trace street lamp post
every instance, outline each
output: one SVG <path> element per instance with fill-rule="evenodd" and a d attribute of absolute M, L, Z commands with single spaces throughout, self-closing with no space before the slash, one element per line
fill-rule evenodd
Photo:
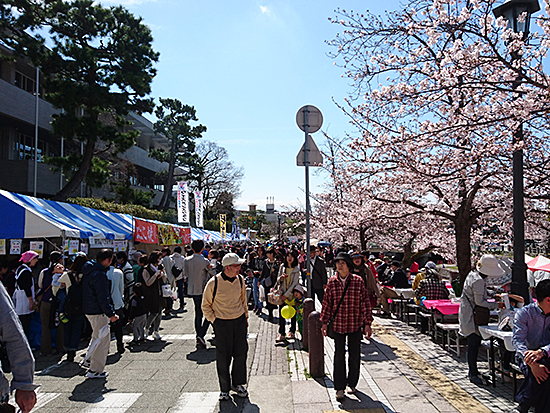
<path fill-rule="evenodd" d="M 529 301 L 529 296 L 526 272 L 527 268 L 525 262 L 524 216 L 523 149 L 516 149 L 513 154 L 513 237 L 514 261 L 512 265 L 512 281 L 511 288 L 513 293 L 520 295 L 524 298 L 527 304 Z M 522 33 L 524 42 L 529 34 L 530 24 L 530 18 L 532 14 L 540 10 L 538 0 L 509 0 L 492 11 L 496 17 L 504 17 L 508 22 L 509 27 L 516 33 Z M 520 123 L 514 134 L 513 141 L 514 144 L 523 141 L 523 124 Z M 518 88 L 521 83 L 521 79 L 519 74 L 512 86 L 514 91 Z M 516 51 L 512 51 L 511 56 L 513 62 L 520 59 L 520 55 Z M 524 14 L 524 18 L 519 18 Z"/>

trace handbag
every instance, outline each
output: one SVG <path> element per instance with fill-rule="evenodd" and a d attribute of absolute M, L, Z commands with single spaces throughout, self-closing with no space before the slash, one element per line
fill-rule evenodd
<path fill-rule="evenodd" d="M 268 294 L 268 301 L 270 304 L 277 305 L 282 305 L 284 302 L 283 287 L 281 282 L 279 282 L 283 280 L 281 279 L 277 281 L 275 285 Z"/>
<path fill-rule="evenodd" d="M 172 297 L 173 293 L 172 294 L 172 289 L 170 284 L 163 284 L 161 287 L 162 292 L 162 296 L 166 298 L 171 297 Z"/>
<path fill-rule="evenodd" d="M 474 306 L 466 295 L 463 295 L 466 297 L 473 309 L 473 317 L 475 325 L 478 326 L 488 325 L 490 320 L 490 309 L 486 307 L 476 305 Z"/>
<path fill-rule="evenodd" d="M 337 307 L 331 318 L 327 324 L 327 336 L 333 339 L 335 338 L 335 333 L 332 325 L 343 301 L 346 292 L 348 288 L 351 281 L 348 281 L 346 284 L 343 292 Z"/>
<path fill-rule="evenodd" d="M 182 273 L 182 269 L 179 268 L 174 264 L 171 269 L 171 271 L 174 277 L 177 278 Z"/>

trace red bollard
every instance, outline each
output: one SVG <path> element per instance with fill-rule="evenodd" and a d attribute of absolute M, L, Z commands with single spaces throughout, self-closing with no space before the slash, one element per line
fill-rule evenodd
<path fill-rule="evenodd" d="M 321 378 L 325 376 L 324 367 L 324 337 L 321 330 L 322 324 L 320 318 L 320 313 L 316 311 L 312 311 L 308 317 L 309 359 L 309 372 L 313 378 Z"/>
<path fill-rule="evenodd" d="M 302 344 L 303 350 L 308 351 L 309 345 L 309 338 L 308 340 L 309 335 L 308 331 L 309 331 L 308 325 L 309 325 L 308 321 L 310 313 L 315 310 L 314 300 L 310 298 L 304 299 L 303 308 L 303 331 Z"/>

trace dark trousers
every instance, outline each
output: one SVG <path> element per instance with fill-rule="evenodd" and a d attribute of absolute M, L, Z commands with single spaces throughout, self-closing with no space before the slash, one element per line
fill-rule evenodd
<path fill-rule="evenodd" d="M 18 315 L 19 318 L 23 328 L 23 330 L 27 338 L 28 339 L 29 339 L 29 335 L 32 317 L 32 313 L 30 314 L 22 315 Z"/>
<path fill-rule="evenodd" d="M 117 314 L 119 318 L 116 322 L 111 322 L 111 328 L 115 336 L 117 343 L 117 350 L 120 350 L 119 351 L 124 349 L 123 340 L 123 329 L 125 321 L 124 320 L 124 313 L 122 307 L 121 309 L 115 310 L 116 316 Z"/>
<path fill-rule="evenodd" d="M 61 354 L 63 350 L 64 338 L 64 325 L 60 323 L 58 327 L 52 330 L 50 327 L 52 325 L 51 321 L 55 315 L 56 307 L 56 303 L 48 302 L 42 302 L 40 306 L 40 316 L 42 329 L 41 332 L 41 351 L 42 355 L 50 355 L 52 352 L 52 331 L 55 331 L 55 347 L 57 352 Z"/>
<path fill-rule="evenodd" d="M 210 324 L 208 320 L 204 319 L 201 304 L 202 306 L 202 295 L 193 295 L 192 298 L 194 303 L 195 311 L 195 329 L 197 337 L 204 338 Z"/>
<path fill-rule="evenodd" d="M 313 294 L 312 297 L 313 299 L 316 295 L 322 305 L 323 302 L 324 296 L 324 290 L 323 288 L 317 289 L 318 288 L 313 288 L 312 290 Z"/>
<path fill-rule="evenodd" d="M 286 319 L 282 317 L 281 313 L 281 309 L 287 304 L 284 304 L 279 306 L 279 334 L 284 335 L 285 335 L 286 331 Z M 294 334 L 296 331 L 296 315 L 290 319 L 291 323 L 290 332 Z"/>
<path fill-rule="evenodd" d="M 184 304 L 185 306 L 184 293 L 184 280 L 182 279 L 178 280 L 176 280 L 177 292 L 178 297 L 180 305 L 180 308 L 183 308 Z"/>
<path fill-rule="evenodd" d="M 539 384 L 531 371 L 530 367 L 523 363 L 521 363 L 521 369 L 525 377 L 520 387 L 516 396 L 516 400 L 520 403 L 535 407 L 535 413 L 544 413 L 550 411 L 550 378 Z M 548 357 L 544 357 L 537 363 L 545 365 L 550 370 L 550 361 Z"/>
<path fill-rule="evenodd" d="M 247 322 L 245 314 L 240 317 L 232 320 L 226 320 L 216 319 L 214 323 L 214 329 L 216 337 L 216 364 L 220 387 L 220 392 L 229 392 L 232 386 L 243 385 L 246 383 L 247 371 L 246 364 L 248 348 L 247 337 Z"/>
<path fill-rule="evenodd" d="M 468 377 L 472 377 L 479 376 L 479 371 L 477 367 L 477 361 L 479 348 L 482 340 L 480 335 L 475 333 L 471 333 L 467 338 L 467 357 L 469 370 Z"/>
<path fill-rule="evenodd" d="M 354 333 L 340 334 L 335 332 L 335 339 L 334 368 L 333 373 L 335 390 L 344 390 L 347 384 L 350 387 L 355 388 L 359 380 L 360 370 L 360 353 L 362 333 L 360 329 Z M 347 337 L 348 353 L 348 370 L 346 376 L 346 365 L 345 361 L 346 345 L 346 339 Z"/>
<path fill-rule="evenodd" d="M 67 350 L 77 351 L 80 340 L 84 322 L 85 316 L 82 314 L 78 315 L 71 315 L 68 322 L 64 326 L 64 344 Z"/>

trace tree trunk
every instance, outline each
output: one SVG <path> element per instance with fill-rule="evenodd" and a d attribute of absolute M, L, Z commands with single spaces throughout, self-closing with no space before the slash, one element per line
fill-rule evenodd
<path fill-rule="evenodd" d="M 172 192 L 175 165 L 176 145 L 176 137 L 172 141 L 170 152 L 170 158 L 168 168 L 167 177 L 165 182 L 165 186 L 163 196 L 159 205 L 163 211 L 167 211 L 169 209 Z"/>
<path fill-rule="evenodd" d="M 457 217 L 454 223 L 455 225 L 455 233 L 456 249 L 457 263 L 461 285 L 463 284 L 466 277 L 471 270 L 471 229 L 472 223 L 469 214 L 470 210 L 457 213 Z"/>
<path fill-rule="evenodd" d="M 85 178 L 92 164 L 92 159 L 94 154 L 96 142 L 95 140 L 88 140 L 84 147 L 84 151 L 82 161 L 79 168 L 76 172 L 72 178 L 56 195 L 52 197 L 52 200 L 57 201 L 64 201 L 68 198 L 78 189 Z"/>
<path fill-rule="evenodd" d="M 404 254 L 401 266 L 404 269 L 410 268 L 410 267 L 412 263 L 412 246 L 415 238 L 413 237 L 408 240 L 404 246 Z"/>
<path fill-rule="evenodd" d="M 361 251 L 365 251 L 367 248 L 367 244 L 366 235 L 365 237 L 366 230 L 364 227 L 360 227 L 359 232 L 361 248 Z"/>

